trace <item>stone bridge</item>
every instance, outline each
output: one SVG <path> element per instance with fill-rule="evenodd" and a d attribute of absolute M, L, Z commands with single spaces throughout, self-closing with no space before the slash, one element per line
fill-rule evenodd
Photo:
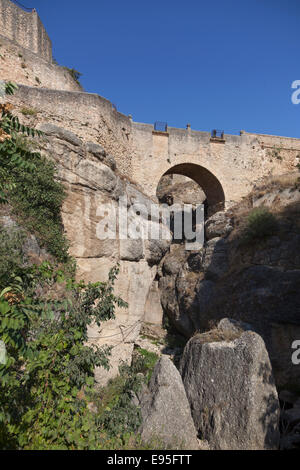
<path fill-rule="evenodd" d="M 152 125 L 136 123 L 132 123 L 132 131 L 135 154 L 132 164 L 132 176 L 143 188 L 148 195 L 155 196 L 158 183 L 163 175 L 172 174 L 180 174 L 189 177 L 198 183 L 206 194 L 208 206 L 215 209 L 230 205 L 239 200 L 249 192 L 255 183 L 262 177 L 273 174 L 280 174 L 295 168 L 300 156 L 300 140 L 296 139 L 265 135 L 251 134 L 241 131 L 240 135 L 225 135 L 221 137 L 212 137 L 211 133 L 191 130 L 189 124 L 186 129 L 169 128 L 164 132 L 155 131 Z"/>
<path fill-rule="evenodd" d="M 68 129 L 84 141 L 96 142 L 102 145 L 106 151 L 114 156 L 119 173 L 138 185 L 147 196 L 155 197 L 158 184 L 164 174 L 180 174 L 191 178 L 199 184 L 207 196 L 207 202 L 210 207 L 227 207 L 238 201 L 250 191 L 254 184 L 258 183 L 265 176 L 281 174 L 295 170 L 297 164 L 300 160 L 300 139 L 268 135 L 256 134 L 241 131 L 239 135 L 225 135 L 221 138 L 213 138 L 210 132 L 192 130 L 189 125 L 184 129 L 168 127 L 166 132 L 155 131 L 153 125 L 134 122 L 131 117 L 118 112 L 109 101 L 95 94 L 20 86 L 19 90 L 13 100 L 19 107 L 29 107 L 37 110 L 38 122 L 49 121 Z"/>
<path fill-rule="evenodd" d="M 189 124 L 186 129 L 167 127 L 164 132 L 155 131 L 153 125 L 133 122 L 132 118 L 117 111 L 108 100 L 97 95 L 79 91 L 80 87 L 71 77 L 65 69 L 52 63 L 52 46 L 46 31 L 36 11 L 27 12 L 8 0 L 0 0 L 0 36 L 2 47 L 1 79 L 14 81 L 31 86 L 21 86 L 17 97 L 13 100 L 22 107 L 33 108 L 38 118 L 37 122 L 51 122 L 69 129 L 84 141 L 98 142 L 116 159 L 119 172 L 139 185 L 147 196 L 155 196 L 158 183 L 163 175 L 173 173 L 185 175 L 196 181 L 206 193 L 208 206 L 216 208 L 226 206 L 239 200 L 250 191 L 253 185 L 264 176 L 278 174 L 293 170 L 299 161 L 300 149 L 300 139 L 247 133 L 241 131 L 241 135 L 225 135 L 221 138 L 212 138 L 210 133 L 192 130 Z"/>

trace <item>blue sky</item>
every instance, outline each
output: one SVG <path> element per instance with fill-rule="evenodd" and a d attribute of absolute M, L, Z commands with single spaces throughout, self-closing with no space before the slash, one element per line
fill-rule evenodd
<path fill-rule="evenodd" d="M 141 122 L 167 121 L 170 126 L 183 127 L 189 122 L 193 129 L 210 131 L 215 128 L 236 134 L 242 129 L 247 131 L 300 137 L 300 106 L 291 103 L 291 85 L 294 80 L 300 80 L 300 0 L 139 0 L 80 0 L 23 0 L 24 5 L 36 8 L 52 40 L 54 56 L 60 64 L 75 68 L 83 74 L 81 81 L 86 91 L 97 93 L 115 103 L 119 111 L 125 114 L 132 114 L 134 120 Z"/>

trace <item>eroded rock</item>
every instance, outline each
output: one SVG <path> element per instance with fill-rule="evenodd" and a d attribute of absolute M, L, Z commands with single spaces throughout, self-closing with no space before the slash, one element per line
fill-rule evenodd
<path fill-rule="evenodd" d="M 162 356 L 159 360 L 155 367 L 148 389 L 143 395 L 140 403 L 143 421 L 140 431 L 143 441 L 149 441 L 154 440 L 165 444 L 168 448 L 179 449 L 199 449 L 196 430 L 192 419 L 191 412 L 181 377 L 175 366 L 169 358 Z"/>
<path fill-rule="evenodd" d="M 237 339 L 232 339 L 237 335 L 215 334 L 197 335 L 190 339 L 185 348 L 180 367 L 184 385 L 191 408 L 195 425 L 200 437 L 208 441 L 212 449 L 252 450 L 257 449 L 277 449 L 279 445 L 279 404 L 276 389 L 274 383 L 270 361 L 262 337 L 251 331 L 241 332 Z"/>

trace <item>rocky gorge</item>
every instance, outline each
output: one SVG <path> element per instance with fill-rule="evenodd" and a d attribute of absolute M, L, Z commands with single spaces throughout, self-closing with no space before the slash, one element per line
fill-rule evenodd
<path fill-rule="evenodd" d="M 100 330 L 96 325 L 89 328 L 90 344 L 113 346 L 110 372 L 100 368 L 95 371 L 97 382 L 102 386 L 118 374 L 120 359 L 130 364 L 134 350 L 139 347 L 155 351 L 161 358 L 154 370 L 151 382 L 139 397 L 136 405 L 142 412 L 143 422 L 140 432 L 144 440 L 158 439 L 166 447 L 202 449 L 267 449 L 290 448 L 298 445 L 298 408 L 290 408 L 280 397 L 293 392 L 299 399 L 300 368 L 291 361 L 291 344 L 300 334 L 299 275 L 299 177 L 297 172 L 263 180 L 249 195 L 236 205 L 207 217 L 205 224 L 205 244 L 201 250 L 187 251 L 184 243 L 149 239 L 122 240 L 118 235 L 113 239 L 102 239 L 97 235 L 98 225 L 102 221 L 105 207 L 118 208 L 118 203 L 125 195 L 127 203 L 126 209 L 135 225 L 140 225 L 142 215 L 131 209 L 140 203 L 149 208 L 155 201 L 144 194 L 139 185 L 124 178 L 119 171 L 114 157 L 99 144 L 79 138 L 74 132 L 49 122 L 40 122 L 36 127 L 45 135 L 39 142 L 40 152 L 56 164 L 58 180 L 66 187 L 67 197 L 62 208 L 62 218 L 66 235 L 70 242 L 70 253 L 77 261 L 77 277 L 93 282 L 104 278 L 114 264 L 119 263 L 120 272 L 116 285 L 117 292 L 128 304 L 128 310 L 117 310 L 116 319 L 104 323 Z M 167 201 L 202 202 L 205 196 L 194 186 L 178 180 L 175 184 L 162 186 L 160 198 Z M 277 223 L 268 228 L 267 213 L 258 218 L 257 229 L 248 239 L 245 235 L 250 213 L 261 208 L 273 214 Z M 166 331 L 160 327 L 167 318 L 174 338 L 180 339 L 181 347 L 166 346 Z M 178 419 L 186 424 L 181 433 L 170 434 L 170 430 L 179 428 L 176 424 Z M 161 227 L 161 220 L 155 219 L 150 223 Z M 24 120 L 28 122 L 37 119 L 28 117 Z M 178 371 L 170 359 L 175 359 Z"/>
<path fill-rule="evenodd" d="M 228 142 L 186 129 L 174 131 L 171 141 L 167 130 L 161 132 L 120 113 L 104 97 L 84 92 L 67 70 L 21 46 L 23 33 L 16 44 L 12 38 L 3 38 L 1 60 L 5 62 L 2 85 L 12 79 L 19 83 L 13 96 L 0 97 L 1 110 L 11 109 L 23 127 L 26 142 L 1 130 L 0 146 L 11 139 L 21 155 L 38 155 L 40 168 L 50 161 L 55 181 L 50 181 L 51 170 L 40 178 L 38 192 L 30 194 L 32 175 L 28 178 L 26 190 L 33 207 L 37 200 L 50 221 L 46 229 L 57 223 L 57 238 L 64 236 L 68 242 L 68 255 L 76 264 L 76 272 L 72 283 L 93 290 L 96 283 L 104 283 L 112 269 L 119 266 L 114 291 L 127 305 L 119 303 L 101 322 L 88 324 L 84 347 L 110 349 L 109 368 L 98 365 L 93 371 L 95 397 L 87 399 L 89 412 L 100 417 L 113 428 L 107 445 L 120 446 L 120 424 L 140 439 L 138 445 L 161 449 L 223 450 L 271 450 L 300 448 L 300 236 L 300 188 L 298 140 L 293 138 L 293 147 L 272 151 L 272 136 L 228 136 Z M 200 249 L 188 250 L 183 239 L 176 239 L 160 214 L 153 216 L 152 208 L 159 204 L 203 204 L 205 219 L 203 223 L 204 243 Z M 19 254 L 13 243 L 7 244 L 6 235 L 21 231 L 32 213 L 13 208 L 15 184 L 8 179 L 2 184 L 11 197 L 0 206 L 1 266 L 6 266 L 3 278 L 8 278 L 14 263 L 5 265 L 8 251 L 11 258 Z M 228 200 L 217 177 L 205 168 L 205 162 L 215 159 L 216 170 L 222 159 L 230 161 L 232 151 L 239 183 L 244 179 L 249 194 Z M 22 240 L 22 250 L 29 260 L 27 265 L 21 260 L 19 264 L 27 275 L 27 267 L 53 260 L 42 241 L 37 223 Z M 146 191 L 145 180 L 128 176 L 142 174 L 143 162 L 147 162 L 150 176 L 160 174 L 160 167 L 153 155 L 162 155 L 164 169 L 155 196 Z M 18 289 L 7 296 L 12 287 L 6 285 L 0 296 L 8 309 L 20 305 L 25 297 Z M 122 211 L 135 236 L 123 236 L 120 215 Z M 99 304 L 91 296 L 78 313 L 93 312 Z M 56 280 L 50 293 L 57 299 L 67 294 Z M 195 139 L 181 161 L 178 152 L 183 141 L 189 142 Z M 72 392 L 80 401 L 85 397 L 85 386 L 79 379 L 80 387 Z M 226 167 L 227 188 L 234 187 L 234 178 Z M 61 183 L 64 195 L 51 193 L 55 182 Z M 3 149 L 2 158 L 6 164 L 9 154 Z M 1 321 L 5 327 L 8 322 L 1 310 Z M 67 317 L 63 308 L 55 318 Z M 204 178 L 206 192 L 197 178 Z M 82 365 L 74 353 L 74 365 Z M 55 362 L 56 350 L 47 367 Z M 8 176 L 14 175 L 15 168 L 9 168 Z M 43 393 L 49 386 L 46 375 Z M 90 433 L 90 422 L 83 427 Z M 163 231 L 164 237 L 152 236 Z M 61 382 L 55 392 L 68 381 Z M 25 337 L 22 324 L 20 336 Z M 29 330 L 27 341 L 33 336 Z M 72 369 L 65 368 L 71 376 Z"/>

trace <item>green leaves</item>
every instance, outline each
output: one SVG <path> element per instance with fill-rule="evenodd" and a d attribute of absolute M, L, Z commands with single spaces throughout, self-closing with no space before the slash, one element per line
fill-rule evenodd
<path fill-rule="evenodd" d="M 13 95 L 14 93 L 18 88 L 18 87 L 15 83 L 11 82 L 7 82 L 5 85 L 5 93 L 8 95 Z"/>
<path fill-rule="evenodd" d="M 96 366 L 109 367 L 110 348 L 89 347 L 86 343 L 88 325 L 96 320 L 99 323 L 113 317 L 115 308 L 122 301 L 113 294 L 113 287 L 118 271 L 118 266 L 112 270 L 107 282 L 86 285 L 82 282 L 71 281 L 70 299 L 55 301 L 37 295 L 35 287 L 49 286 L 58 281 L 63 282 L 64 273 L 49 263 L 25 269 L 20 275 L 12 277 L 12 284 L 2 289 L 0 295 L 0 337 L 7 347 L 8 359 L 6 366 L 0 366 L 0 429 L 0 448 L 45 449 L 84 449 L 99 448 L 99 423 L 87 407 L 87 399 L 94 385 L 94 370 Z"/>

